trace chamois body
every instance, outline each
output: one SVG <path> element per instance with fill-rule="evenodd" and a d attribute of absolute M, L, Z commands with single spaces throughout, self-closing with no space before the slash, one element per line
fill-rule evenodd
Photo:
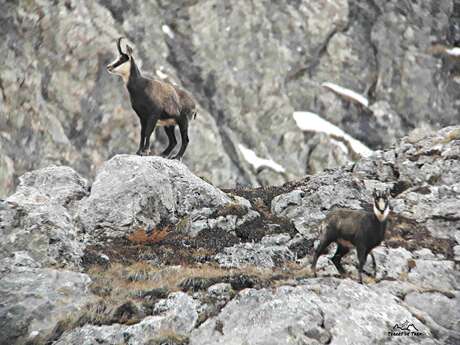
<path fill-rule="evenodd" d="M 168 147 L 160 154 L 163 156 L 168 156 L 177 143 L 174 133 L 174 128 L 177 124 L 180 130 L 182 141 L 179 152 L 172 158 L 177 159 L 181 159 L 189 142 L 188 133 L 188 122 L 194 116 L 189 116 L 196 114 L 195 103 L 190 95 L 184 90 L 175 87 L 169 83 L 148 78 L 142 75 L 132 55 L 132 48 L 126 45 L 127 52 L 125 54 L 121 49 L 121 38 L 118 38 L 117 45 L 119 56 L 117 60 L 107 66 L 107 70 L 111 73 L 120 75 L 123 79 L 126 85 L 129 95 L 132 107 L 140 119 L 141 131 L 139 148 L 137 152 L 140 155 L 149 154 L 150 144 L 150 138 L 156 126 L 164 126 L 169 142 Z"/>
<path fill-rule="evenodd" d="M 383 241 L 387 224 L 387 218 L 389 211 L 388 199 L 386 194 L 376 192 L 374 195 L 374 213 L 361 210 L 343 209 L 337 209 L 333 210 L 328 214 L 323 222 L 323 231 L 320 238 L 320 242 L 315 251 L 312 263 L 312 269 L 316 277 L 316 264 L 319 256 L 323 254 L 329 245 L 334 241 L 337 245 L 337 251 L 331 259 L 341 275 L 345 274 L 345 270 L 341 264 L 341 260 L 354 246 L 356 249 L 359 263 L 358 267 L 359 277 L 359 281 L 362 282 L 362 271 L 368 255 L 370 253 L 373 261 L 374 275 L 376 274 L 376 266 L 375 259 L 371 251 Z"/>

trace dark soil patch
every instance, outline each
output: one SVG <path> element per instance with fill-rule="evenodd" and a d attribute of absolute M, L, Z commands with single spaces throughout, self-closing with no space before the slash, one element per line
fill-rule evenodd
<path fill-rule="evenodd" d="M 105 266 L 109 263 L 116 263 L 131 264 L 135 262 L 146 260 L 163 265 L 188 265 L 210 261 L 214 255 L 224 248 L 240 242 L 237 237 L 227 232 L 220 230 L 204 230 L 195 239 L 172 231 L 162 240 L 156 243 L 135 243 L 125 238 L 120 238 L 101 240 L 100 244 L 90 245 L 86 247 L 82 262 L 85 269 L 95 265 Z M 100 256 L 103 254 L 109 258 L 109 261 L 105 260 Z"/>
<path fill-rule="evenodd" d="M 436 238 L 432 236 L 428 230 L 422 225 L 413 220 L 397 215 L 390 215 L 389 220 L 388 232 L 386 241 L 387 245 L 393 248 L 402 247 L 410 251 L 418 250 L 424 248 L 430 249 L 433 253 L 445 255 L 447 259 L 453 259 L 453 247 L 455 244 L 453 240 Z"/>

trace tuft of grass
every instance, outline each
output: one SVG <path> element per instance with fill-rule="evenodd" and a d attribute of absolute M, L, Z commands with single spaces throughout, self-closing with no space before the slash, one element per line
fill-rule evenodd
<path fill-rule="evenodd" d="M 153 338 L 146 341 L 145 345 L 189 345 L 189 338 L 185 336 L 176 333 L 172 331 L 162 331 L 159 335 Z"/>
<path fill-rule="evenodd" d="M 244 216 L 248 213 L 248 209 L 245 207 L 239 204 L 234 202 L 229 202 L 231 203 L 226 204 L 216 211 L 214 215 L 212 216 L 217 217 L 222 216 L 224 217 L 230 215 L 235 215 L 239 217 L 243 217 Z"/>
<path fill-rule="evenodd" d="M 176 230 L 176 232 L 184 234 L 191 225 L 191 221 L 189 217 L 187 216 L 185 216 L 180 219 L 175 226 Z"/>
<path fill-rule="evenodd" d="M 445 144 L 455 140 L 460 140 L 460 129 L 456 128 L 456 129 L 451 130 L 444 138 L 440 140 L 440 143 Z"/>

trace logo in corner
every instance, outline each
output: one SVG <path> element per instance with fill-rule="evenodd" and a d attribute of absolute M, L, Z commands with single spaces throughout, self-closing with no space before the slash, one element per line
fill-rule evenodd
<path fill-rule="evenodd" d="M 389 336 L 423 336 L 424 334 L 425 333 L 419 331 L 415 326 L 413 323 L 408 323 L 410 322 L 406 320 L 401 324 L 396 323 L 393 327 L 388 333 Z"/>

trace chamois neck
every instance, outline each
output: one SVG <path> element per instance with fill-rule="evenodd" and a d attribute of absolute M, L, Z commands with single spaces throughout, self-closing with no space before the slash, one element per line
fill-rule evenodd
<path fill-rule="evenodd" d="M 126 81 L 127 84 L 140 78 L 141 77 L 141 73 L 133 57 L 129 58 L 131 59 L 130 70 L 128 79 Z"/>
<path fill-rule="evenodd" d="M 383 220 L 379 219 L 376 214 L 373 215 L 375 223 L 378 228 L 381 235 L 382 236 L 384 236 L 386 230 L 387 224 L 387 218 L 386 216 Z"/>

